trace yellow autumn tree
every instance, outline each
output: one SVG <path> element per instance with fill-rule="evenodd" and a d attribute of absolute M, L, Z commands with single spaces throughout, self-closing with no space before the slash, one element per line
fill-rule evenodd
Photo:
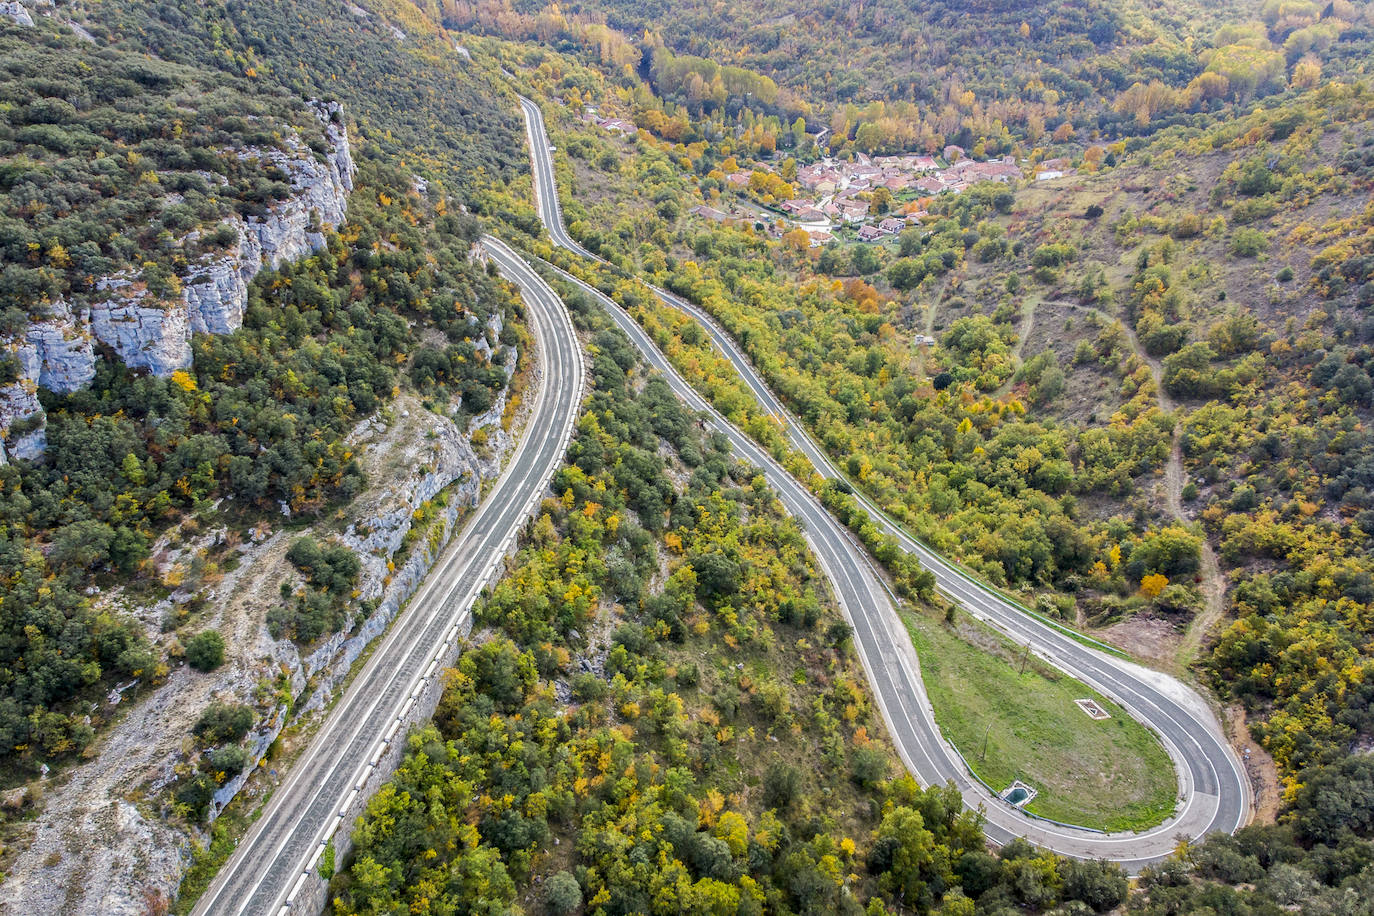
<path fill-rule="evenodd" d="M 1158 596 L 1169 583 L 1168 577 L 1162 574 L 1156 573 L 1148 574 L 1142 578 L 1140 589 L 1145 596 L 1152 599 Z"/>

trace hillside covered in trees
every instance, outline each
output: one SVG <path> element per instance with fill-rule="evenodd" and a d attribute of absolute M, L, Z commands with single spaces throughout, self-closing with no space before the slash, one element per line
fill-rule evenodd
<path fill-rule="evenodd" d="M 319 162 L 346 130 L 357 172 L 344 221 L 309 228 L 319 245 L 251 279 L 240 328 L 192 338 L 190 363 L 175 373 L 146 373 L 102 348 L 89 385 L 39 393 L 47 449 L 0 466 L 0 775 L 13 786 L 95 750 L 122 689 L 156 687 L 181 660 L 200 673 L 224 663 L 224 637 L 198 625 L 195 599 L 149 623 L 100 600 L 111 589 L 150 606 L 216 581 L 228 546 L 181 576 L 161 575 L 154 556 L 173 539 L 214 524 L 245 538 L 285 517 L 310 529 L 282 547 L 292 577 L 262 616 L 269 635 L 303 651 L 358 625 L 372 609 L 355 595 L 360 562 L 329 527 L 370 485 L 348 435 L 398 396 L 462 423 L 496 403 L 525 339 L 507 322 L 496 350 L 481 341 L 494 320 L 518 320 L 514 297 L 468 257 L 487 228 L 546 252 L 532 207 L 513 84 L 547 105 L 570 231 L 614 267 L 591 276 L 633 312 L 702 392 L 799 472 L 805 468 L 694 324 L 657 308 L 638 277 L 701 303 L 728 329 L 849 478 L 817 491 L 871 545 L 917 613 L 930 612 L 931 581 L 867 527 L 848 490 L 860 489 L 918 535 L 1048 617 L 1108 640 L 1211 689 L 1249 750 L 1264 792 L 1257 825 L 1189 846 L 1131 886 L 1114 866 L 1063 859 L 1015 842 L 993 851 L 950 789 L 918 787 L 903 774 L 800 529 L 576 295 L 570 297 L 593 357 L 595 385 L 566 466 L 524 532 L 510 573 L 478 607 L 478 635 L 390 786 L 374 799 L 332 884 L 335 912 L 1089 913 L 1359 914 L 1373 895 L 1374 518 L 1368 429 L 1374 418 L 1371 47 L 1368 3 L 977 3 L 513 4 L 502 0 L 220 1 L 44 4 L 30 28 L 0 17 L 0 335 L 10 344 L 66 307 L 88 305 L 112 275 L 168 302 L 235 241 L 217 227 L 282 205 L 295 190 L 277 155 Z M 1010 161 L 1021 177 L 947 193 L 867 187 L 857 199 L 866 219 L 904 223 L 881 237 L 842 227 L 816 240 L 785 213 L 804 166 L 890 153 Z M 249 765 L 248 736 L 284 688 L 267 680 L 197 713 L 158 812 L 184 825 L 208 818 L 214 795 Z M 950 656 L 979 649 L 949 608 Z M 8 423 L 7 445 L 38 432 L 37 419 Z M 416 537 L 430 536 L 434 505 L 415 510 Z M 17 383 L 24 367 L 7 355 L 0 385 Z M 226 852 L 219 832 L 194 881 Z M 29 815 L 6 807 L 4 839 Z"/>
<path fill-rule="evenodd" d="M 475 643 L 452 672 L 432 726 L 410 736 L 405 762 L 355 826 L 353 859 L 331 885 L 335 913 L 637 913 L 676 913 L 686 906 L 709 913 L 1094 913 L 1120 908 L 1150 916 L 1211 911 L 1277 916 L 1300 902 L 1306 914 L 1359 914 L 1372 877 L 1370 825 L 1358 810 L 1371 771 L 1356 760 L 1324 772 L 1301 790 L 1292 823 L 1252 827 L 1181 849 L 1178 859 L 1144 872 L 1134 893 L 1118 867 L 1060 858 L 1019 841 L 988 851 L 977 820 L 951 788 L 920 789 L 902 772 L 883 737 L 855 659 L 793 522 L 782 517 L 766 485 L 701 434 L 660 381 L 643 373 L 625 339 L 600 327 L 594 307 L 575 293 L 570 300 L 593 343 L 595 387 L 565 468 L 525 531 L 513 570 L 479 609 Z"/>
<path fill-rule="evenodd" d="M 666 135 L 646 121 L 624 140 L 584 119 L 555 118 L 566 220 L 575 236 L 624 272 L 604 272 L 599 281 L 641 319 L 693 382 L 765 442 L 781 445 L 691 322 L 660 310 L 626 275 L 640 274 L 708 307 L 860 486 L 921 535 L 1050 615 L 1099 632 L 1171 669 L 1188 671 L 1249 717 L 1249 731 L 1275 760 L 1280 785 L 1267 788 L 1262 813 L 1280 825 L 1182 852 L 1178 863 L 1149 876 L 1133 905 L 1150 912 L 1183 912 L 1204 905 L 1262 912 L 1300 899 L 1310 912 L 1344 912 L 1357 905 L 1370 828 L 1357 811 L 1368 790 L 1369 546 L 1362 527 L 1361 436 L 1371 417 L 1363 352 L 1370 112 L 1352 57 L 1333 43 L 1311 53 L 1336 75 L 1313 86 L 1294 68 L 1283 92 L 1194 120 L 1138 118 L 1118 135 L 1055 144 L 1066 177 L 973 187 L 956 196 L 861 194 L 863 200 L 913 222 L 884 241 L 859 244 L 850 232 L 817 247 L 791 228 L 775 194 L 721 180 L 729 173 L 787 175 L 789 151 L 772 152 L 747 125 L 712 135 L 716 115 L 679 109 L 687 132 Z M 535 89 L 571 105 L 595 102 L 610 111 L 674 110 L 654 93 L 652 72 L 630 79 L 594 48 L 583 57 L 545 52 L 530 79 Z M 1321 865 L 1342 843 L 1351 843 L 1349 868 L 1328 874 Z M 1243 886 L 1244 903 L 1222 896 L 1213 882 Z M 1032 176 L 1045 148 L 1022 160 Z"/>
<path fill-rule="evenodd" d="M 900 770 L 849 641 L 848 628 L 831 602 L 796 522 L 787 518 L 760 475 L 730 458 L 724 437 L 705 437 L 662 380 L 645 373 L 629 343 L 578 293 L 571 300 L 592 339 L 594 388 L 565 466 L 524 535 L 513 571 L 476 610 L 476 642 L 452 672 L 432 727 L 412 735 L 406 760 L 357 825 L 354 862 L 334 883 L 336 913 L 376 913 L 576 912 L 845 913 L 888 912 L 897 907 L 972 913 L 973 898 L 1041 909 L 1070 901 L 1087 912 L 1105 911 L 1125 900 L 1126 878 L 1112 865 L 1056 859 L 1021 843 L 987 853 L 977 819 L 952 788 L 921 789 Z"/>
<path fill-rule="evenodd" d="M 480 228 L 464 207 L 478 186 L 511 178 L 516 160 L 515 116 L 495 91 L 490 60 L 462 56 L 407 4 L 372 4 L 339 30 L 337 3 L 37 4 L 0 16 L 5 103 L 0 114 L 0 383 L 5 401 L 0 487 L 0 765 L 7 800 L 0 820 L 5 896 L 39 912 L 52 903 L 166 907 L 189 863 L 184 853 L 232 828 L 212 821 L 311 697 L 327 699 L 339 646 L 381 629 L 374 617 L 398 568 L 435 548 L 466 506 L 445 508 L 449 492 L 410 494 L 428 476 L 479 493 L 488 465 L 499 471 L 529 361 L 520 307 L 509 289 L 470 258 Z M 411 462 L 385 464 L 389 430 L 416 435 Z M 383 541 L 373 512 L 391 499 L 404 507 Z M 109 306 L 113 288 L 134 304 Z M 222 325 L 198 325 L 213 307 Z M 117 863 L 92 876 L 89 862 Z"/>
<path fill-rule="evenodd" d="M 695 119 L 709 114 L 718 128 L 736 121 L 742 112 L 776 119 L 772 132 L 779 148 L 793 148 L 790 127 L 799 116 L 813 136 L 824 127 L 822 146 L 836 153 L 852 145 L 866 151 L 937 150 L 951 143 L 999 155 L 1015 146 L 1144 134 L 1167 124 L 1198 124 L 1237 112 L 1291 84 L 1305 88 L 1366 73 L 1371 48 L 1368 4 L 1347 2 L 1192 3 L 1151 4 L 1067 0 L 1051 3 L 914 3 L 892 0 L 860 4 L 834 2 L 721 4 L 595 0 L 537 8 L 496 0 L 436 0 L 421 4 L 452 27 L 581 47 L 615 72 L 637 71 L 647 78 L 673 124 L 677 108 Z M 639 126 L 659 128 L 641 116 Z"/>

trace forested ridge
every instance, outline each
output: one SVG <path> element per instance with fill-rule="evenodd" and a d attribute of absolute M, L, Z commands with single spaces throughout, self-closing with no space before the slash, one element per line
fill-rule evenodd
<path fill-rule="evenodd" d="M 194 337 L 192 366 L 163 378 L 127 369 L 112 352 L 98 352 L 91 385 L 66 396 L 39 389 L 47 417 L 44 457 L 0 466 L 0 608 L 0 763 L 11 780 L 82 751 L 114 711 L 101 701 L 115 684 L 158 684 L 181 657 L 209 669 L 225 654 L 217 634 L 183 631 L 198 605 L 180 603 L 152 632 L 95 595 L 124 585 L 137 600 L 150 602 L 215 581 L 233 551 L 168 572 L 151 563 L 153 548 L 168 531 L 221 523 L 246 533 L 263 520 L 316 517 L 353 499 L 367 484 L 345 436 L 405 386 L 442 409 L 461 400 L 464 417 L 486 412 L 509 376 L 474 347 L 493 315 L 514 316 L 510 293 L 467 258 L 479 230 L 456 197 L 482 175 L 510 168 L 508 147 L 484 161 L 479 144 L 463 142 L 474 167 L 417 183 L 416 171 L 431 173 L 480 124 L 486 136 L 499 136 L 500 123 L 450 118 L 442 136 L 428 129 L 439 114 L 363 91 L 389 68 L 373 41 L 396 41 L 377 20 L 352 39 L 319 27 L 320 40 L 345 40 L 368 66 L 351 69 L 358 82 L 313 76 L 310 54 L 329 53 L 304 41 L 271 46 L 261 36 L 306 35 L 305 22 L 323 23 L 323 5 L 266 4 L 190 5 L 97 5 L 81 17 L 92 42 L 45 16 L 32 28 L 3 27 L 6 104 L 0 129 L 0 234 L 5 333 L 18 334 L 63 299 L 79 304 L 102 276 L 128 269 L 158 297 L 176 298 L 190 258 L 231 244 L 219 221 L 235 214 L 254 216 L 292 191 L 282 175 L 255 154 L 293 134 L 322 151 L 321 122 L 303 100 L 354 93 L 360 108 L 345 107 L 359 171 L 346 222 L 311 256 L 259 275 L 250 288 L 242 329 L 227 335 Z M 341 580 L 283 599 L 268 621 L 273 632 L 307 645 L 366 616 Z M 242 768 L 215 764 L 184 799 L 192 814 L 203 811 L 208 791 Z M 441 104 L 465 105 L 476 75 L 452 83 Z M 261 31 L 247 36 L 230 28 L 235 14 Z M 425 118 L 408 126 L 389 115 Z M 520 340 L 509 324 L 503 344 Z M 290 86 L 274 76 L 298 73 Z M 406 92 L 423 83 L 405 76 Z"/>
<path fill-rule="evenodd" d="M 487 60 L 456 54 L 449 38 L 437 31 L 408 1 L 380 0 L 364 8 L 325 0 L 292 0 L 284 3 L 255 0 L 212 0 L 206 3 L 134 2 L 102 2 L 95 24 L 97 36 L 118 46 L 146 49 L 162 57 L 248 76 L 264 85 L 282 87 L 301 96 L 337 98 L 376 134 L 371 137 L 389 156 L 405 159 L 419 169 L 444 168 L 443 176 L 454 189 L 469 191 L 483 183 L 509 180 L 524 157 L 513 99 L 504 97 Z"/>
<path fill-rule="evenodd" d="M 1084 0 L 1040 4 L 875 2 L 750 3 L 731 7 L 704 3 L 623 3 L 611 0 L 531 7 L 502 0 L 431 0 L 417 5 L 454 27 L 581 48 L 613 72 L 637 71 L 647 77 L 656 97 L 636 96 L 636 124 L 676 140 L 704 138 L 754 116 L 771 119 L 767 130 L 779 148 L 792 148 L 790 129 L 797 118 L 831 151 L 938 151 L 949 142 L 999 155 L 1016 147 L 1142 135 L 1170 124 L 1200 126 L 1246 110 L 1255 101 L 1294 86 L 1313 88 L 1324 80 L 1358 78 L 1368 70 L 1371 26 L 1367 4 L 1272 1 L 1261 5 L 1104 3 Z M 693 123 L 709 115 L 710 127 Z"/>
<path fill-rule="evenodd" d="M 283 175 L 261 165 L 256 156 L 266 149 L 281 149 L 288 133 L 323 151 L 322 127 L 307 107 L 286 92 L 260 89 L 241 77 L 117 51 L 99 52 L 73 34 L 54 31 L 36 41 L 12 28 L 2 36 L 6 106 L 3 116 L 5 150 L 0 238 L 5 265 L 0 274 L 0 296 L 5 306 L 0 332 L 7 336 L 24 330 L 31 317 L 44 317 L 54 301 L 92 293 L 95 281 L 135 267 L 147 284 L 161 292 L 199 251 L 170 244 L 193 230 L 204 232 L 198 248 L 215 253 L 234 241 L 212 231 L 230 214 L 257 215 L 290 193 Z"/>

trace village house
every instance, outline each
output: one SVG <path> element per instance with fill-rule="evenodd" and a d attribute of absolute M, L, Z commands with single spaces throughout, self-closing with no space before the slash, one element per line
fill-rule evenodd
<path fill-rule="evenodd" d="M 879 229 L 890 234 L 895 234 L 900 232 L 907 227 L 907 221 L 893 217 L 887 217 L 878 224 Z"/>
<path fill-rule="evenodd" d="M 638 129 L 634 123 L 620 118 L 603 118 L 599 116 L 598 109 L 592 106 L 586 106 L 581 117 L 586 122 L 608 131 L 625 135 L 633 135 L 637 133 Z"/>
<path fill-rule="evenodd" d="M 960 181 L 966 183 L 975 183 L 979 181 L 993 181 L 1005 183 L 1022 177 L 1021 169 L 1013 157 L 1008 156 L 1001 159 L 982 162 L 967 159 L 958 161 L 943 173 L 943 177 L 955 177 Z"/>
<path fill-rule="evenodd" d="M 1071 160 L 1063 157 L 1059 157 L 1045 160 L 1037 165 L 1035 177 L 1037 181 L 1051 180 L 1076 173 Z"/>
<path fill-rule="evenodd" d="M 855 223 L 863 222 L 868 217 L 868 205 L 860 201 L 850 202 L 838 204 L 841 218 L 846 222 Z"/>

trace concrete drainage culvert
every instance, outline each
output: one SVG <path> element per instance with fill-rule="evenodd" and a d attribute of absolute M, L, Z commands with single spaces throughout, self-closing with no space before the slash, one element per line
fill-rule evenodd
<path fill-rule="evenodd" d="M 1023 808 L 1038 795 L 1036 788 L 1017 780 L 1001 794 L 1001 798 L 1016 808 Z"/>

